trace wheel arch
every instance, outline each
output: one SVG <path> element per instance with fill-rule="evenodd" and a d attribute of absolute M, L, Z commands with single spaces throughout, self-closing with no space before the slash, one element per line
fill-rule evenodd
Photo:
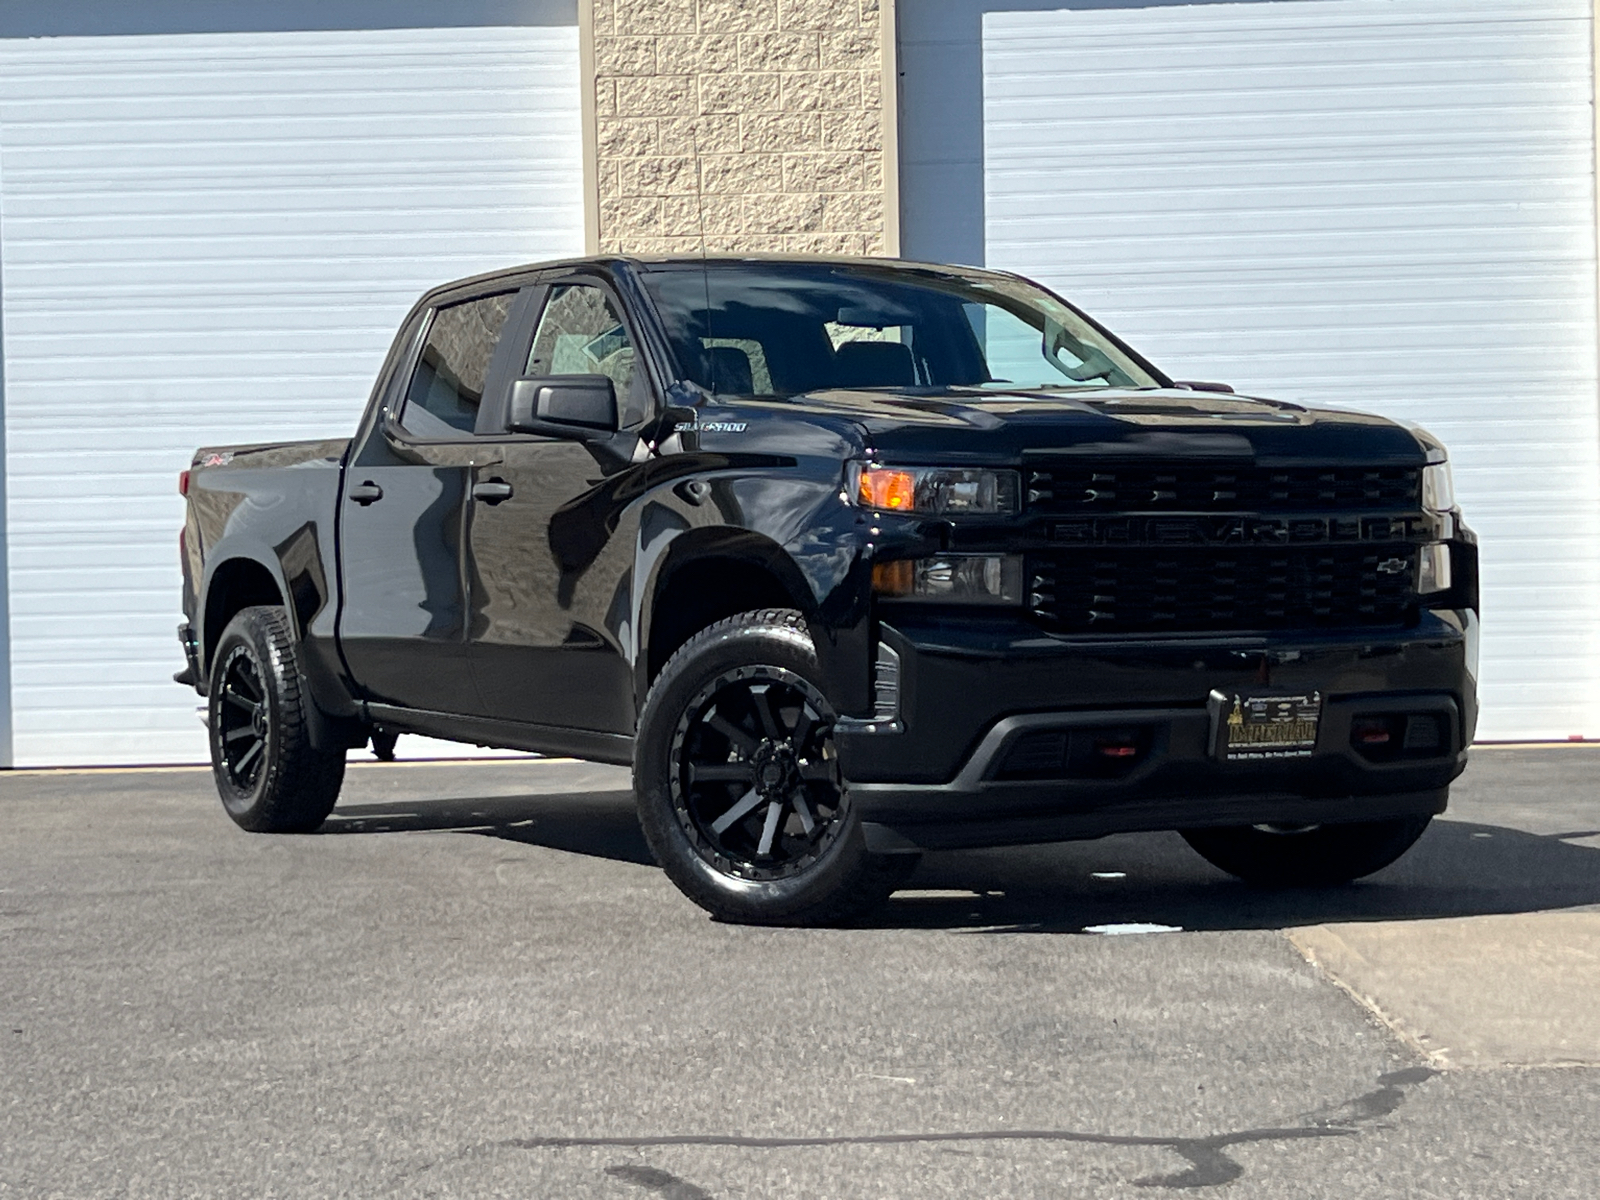
<path fill-rule="evenodd" d="M 711 529 L 687 532 L 674 539 L 652 573 L 641 608 L 641 633 L 637 665 L 638 702 L 641 709 L 646 691 L 674 652 L 696 633 L 719 620 L 758 608 L 794 608 L 809 622 L 816 618 L 818 604 L 798 567 L 780 545 L 764 535 L 747 530 Z"/>
<path fill-rule="evenodd" d="M 216 646 L 229 621 L 242 609 L 255 605 L 274 605 L 287 607 L 287 592 L 274 562 L 243 551 L 235 551 L 214 558 L 207 572 L 201 627 L 201 668 L 209 673 Z M 289 624 L 292 635 L 298 640 L 301 633 L 296 615 L 291 611 Z"/>

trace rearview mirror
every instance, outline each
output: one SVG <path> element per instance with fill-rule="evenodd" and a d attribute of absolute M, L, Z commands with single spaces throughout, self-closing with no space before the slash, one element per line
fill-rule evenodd
<path fill-rule="evenodd" d="M 509 426 L 510 432 L 573 438 L 612 434 L 618 427 L 617 403 L 613 381 L 605 375 L 528 376 L 517 380 L 512 384 Z"/>

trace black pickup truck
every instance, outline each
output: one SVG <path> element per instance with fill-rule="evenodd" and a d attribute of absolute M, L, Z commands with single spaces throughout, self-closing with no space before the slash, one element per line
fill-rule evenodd
<path fill-rule="evenodd" d="M 1236 396 L 1225 385 L 1176 382 L 1045 288 L 1008 273 L 868 259 L 598 259 L 524 267 L 453 283 L 427 294 L 403 322 L 353 439 L 202 449 L 185 475 L 183 681 L 207 696 L 213 767 L 227 813 L 250 831 L 311 831 L 335 806 L 347 750 L 403 732 L 632 766 L 642 828 L 657 859 L 687 896 L 723 919 L 779 923 L 839 922 L 883 900 L 927 849 L 1021 844 L 1174 828 L 1217 867 L 1259 884 L 1314 885 L 1350 880 L 1394 861 L 1444 808 L 1476 726 L 1477 544 L 1456 510 L 1445 451 L 1427 432 L 1378 417 Z"/>

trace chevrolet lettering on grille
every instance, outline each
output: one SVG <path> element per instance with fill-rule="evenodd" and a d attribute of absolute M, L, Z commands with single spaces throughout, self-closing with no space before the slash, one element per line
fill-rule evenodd
<path fill-rule="evenodd" d="M 1082 545 L 1266 545 L 1300 543 L 1412 540 L 1422 536 L 1421 522 L 1415 518 L 1397 517 L 1335 518 L 1183 517 L 1135 517 L 1127 518 L 1089 518 L 1051 522 L 1048 532 L 1052 542 Z"/>

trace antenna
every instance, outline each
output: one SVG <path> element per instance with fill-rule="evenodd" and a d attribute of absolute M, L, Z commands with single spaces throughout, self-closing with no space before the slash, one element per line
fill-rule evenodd
<path fill-rule="evenodd" d="M 703 165 L 698 145 L 696 126 L 691 122 L 690 130 L 695 170 L 697 227 L 702 270 L 702 276 L 705 304 L 705 340 L 708 344 L 712 340 L 712 312 L 703 207 Z M 712 396 L 717 394 L 716 361 L 717 357 L 712 351 L 710 344 L 705 346 Z"/>

